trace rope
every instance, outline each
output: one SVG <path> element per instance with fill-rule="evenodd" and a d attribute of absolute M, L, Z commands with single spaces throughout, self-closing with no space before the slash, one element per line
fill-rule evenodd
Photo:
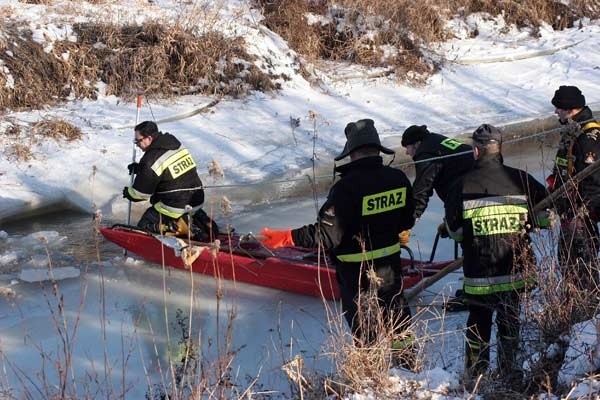
<path fill-rule="evenodd" d="M 293 182 L 298 182 L 308 180 L 309 185 L 320 180 L 331 179 L 331 175 L 326 175 L 314 176 L 314 164 L 313 167 L 313 176 L 308 175 L 308 174 L 302 177 L 259 181 L 234 184 L 216 185 L 205 185 L 204 188 L 223 188 L 244 187 L 248 187 L 269 184 L 283 184 Z M 414 161 L 409 161 L 401 163 L 395 165 L 395 167 L 401 167 L 444 159 L 458 156 L 466 154 L 472 154 L 474 150 L 469 150 L 461 152 L 447 155 L 433 157 L 422 160 Z M 520 137 L 505 141 L 503 141 L 503 144 L 508 144 L 515 143 L 562 131 L 565 126 L 559 126 L 559 127 Z M 588 120 L 579 122 L 579 124 L 584 124 L 596 120 L 592 118 Z"/>

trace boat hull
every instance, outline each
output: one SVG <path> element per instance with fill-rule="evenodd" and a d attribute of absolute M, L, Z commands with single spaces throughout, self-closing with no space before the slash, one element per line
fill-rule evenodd
<path fill-rule="evenodd" d="M 295 247 L 268 249 L 256 242 L 241 242 L 238 236 L 220 236 L 221 245 L 218 251 L 204 250 L 190 265 L 193 272 L 212 276 L 223 279 L 248 283 L 330 300 L 339 298 L 339 290 L 335 274 L 335 268 L 328 267 L 329 261 L 326 257 L 319 258 L 313 250 Z M 126 227 L 100 228 L 103 236 L 108 240 L 148 261 L 180 269 L 188 269 L 178 249 L 166 245 L 158 238 L 150 234 Z M 416 272 L 409 272 L 410 260 L 402 259 L 405 270 L 403 281 L 405 289 L 411 287 L 427 276 L 432 275 L 450 262 L 426 263 L 415 262 Z M 206 244 L 191 242 L 196 249 Z"/>

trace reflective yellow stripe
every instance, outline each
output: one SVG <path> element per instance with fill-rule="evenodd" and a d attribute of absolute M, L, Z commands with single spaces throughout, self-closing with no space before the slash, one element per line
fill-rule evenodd
<path fill-rule="evenodd" d="M 568 165 L 568 160 L 566 158 L 556 157 L 555 162 L 557 165 L 563 167 L 567 167 Z"/>
<path fill-rule="evenodd" d="M 463 209 L 467 210 L 479 208 L 487 206 L 506 205 L 514 205 L 527 204 L 527 197 L 524 195 L 507 195 L 503 196 L 493 196 L 476 199 L 468 200 L 463 201 Z"/>
<path fill-rule="evenodd" d="M 485 295 L 522 289 L 532 285 L 536 282 L 533 278 L 525 280 L 523 279 L 512 282 L 478 286 L 474 286 L 470 285 L 465 282 L 463 288 L 464 292 L 468 294 L 477 295 Z"/>
<path fill-rule="evenodd" d="M 406 196 L 407 188 L 403 187 L 387 191 L 366 196 L 363 197 L 362 208 L 362 215 L 364 216 L 381 213 L 404 207 L 406 202 Z"/>
<path fill-rule="evenodd" d="M 151 196 L 150 194 L 146 194 L 138 191 L 132 187 L 128 187 L 128 192 L 131 197 L 132 198 L 136 200 L 146 200 L 150 198 Z"/>
<path fill-rule="evenodd" d="M 528 210 L 527 206 L 523 204 L 524 205 L 496 205 L 486 206 L 474 209 L 464 210 L 463 213 L 463 218 L 467 219 L 479 217 L 485 217 L 494 215 L 513 214 L 526 214 Z"/>
<path fill-rule="evenodd" d="M 451 150 L 454 150 L 459 147 L 462 143 L 455 139 L 450 138 L 446 138 L 441 142 L 439 143 L 443 146 Z"/>
<path fill-rule="evenodd" d="M 153 207 L 160 213 L 164 215 L 168 216 L 172 218 L 178 218 L 182 216 L 186 210 L 182 209 L 180 213 L 177 209 L 174 209 L 170 207 L 165 206 L 162 202 L 157 202 Z"/>
<path fill-rule="evenodd" d="M 160 213 L 168 216 L 174 218 L 178 218 L 185 214 L 193 214 L 201 208 L 201 206 L 197 206 L 190 208 L 181 208 L 169 206 L 166 205 L 162 202 L 157 202 L 153 207 Z"/>
<path fill-rule="evenodd" d="M 482 347 L 480 343 L 481 342 L 471 340 L 467 338 L 466 337 L 466 342 L 468 346 L 472 349 L 478 350 Z M 488 344 L 486 341 L 485 343 L 481 343 L 485 346 L 489 345 Z M 474 355 L 476 359 L 477 359 L 477 355 Z"/>
<path fill-rule="evenodd" d="M 451 239 L 457 242 L 462 242 L 463 238 L 463 234 L 459 233 L 457 233 L 449 231 L 450 232 L 448 232 Z"/>
<path fill-rule="evenodd" d="M 406 338 L 407 339 L 393 341 L 391 346 L 392 350 L 401 350 L 409 347 L 413 345 L 415 341 L 413 336 L 411 335 L 410 337 Z"/>
<path fill-rule="evenodd" d="M 600 130 L 600 123 L 596 121 L 592 121 L 587 123 L 582 126 L 582 130 L 585 130 L 595 128 L 599 128 Z"/>
<path fill-rule="evenodd" d="M 400 243 L 396 243 L 390 246 L 380 249 L 351 254 L 337 255 L 338 260 L 345 262 L 359 262 L 376 259 L 388 256 L 400 252 Z"/>
<path fill-rule="evenodd" d="M 164 154 L 168 157 L 161 157 L 152 165 L 152 169 L 159 177 L 167 168 L 171 173 L 174 179 L 197 166 L 188 150 L 184 148 L 173 152 L 171 151 Z"/>

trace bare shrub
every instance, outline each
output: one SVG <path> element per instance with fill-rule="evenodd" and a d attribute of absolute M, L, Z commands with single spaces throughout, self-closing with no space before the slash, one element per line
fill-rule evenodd
<path fill-rule="evenodd" d="M 152 22 L 139 26 L 118 26 L 88 24 L 75 26 L 80 40 L 79 45 L 87 49 L 91 61 L 100 64 L 103 80 L 107 85 L 107 93 L 127 97 L 142 91 L 148 94 L 157 94 L 168 96 L 194 93 L 215 94 L 238 96 L 246 94 L 248 90 L 273 90 L 280 87 L 272 80 L 279 77 L 263 73 L 253 64 L 254 58 L 245 51 L 243 38 L 228 39 L 217 32 L 208 32 L 197 38 L 192 32 L 178 27 L 167 26 L 156 22 Z"/>
<path fill-rule="evenodd" d="M 2 130 L 2 134 L 8 137 L 17 138 L 21 135 L 22 131 L 20 126 L 17 124 L 13 122 L 10 123 L 9 122 L 5 129 Z"/>
<path fill-rule="evenodd" d="M 56 141 L 64 140 L 69 142 L 81 139 L 82 135 L 81 130 L 65 120 L 59 119 L 53 119 L 51 120 L 43 120 L 33 125 L 32 130 L 35 135 L 41 136 L 54 139 Z"/>
<path fill-rule="evenodd" d="M 61 60 L 45 52 L 42 46 L 31 38 L 31 30 L 20 30 L 16 25 L 6 26 L 7 39 L 3 44 L 1 51 L 4 68 L 0 70 L 0 74 L 5 84 L 0 87 L 0 108 L 4 109 L 9 107 L 17 109 L 28 108 L 38 108 L 45 104 L 54 104 L 57 98 L 66 97 L 69 92 L 64 90 L 68 82 Z M 5 83 L 9 81 L 13 83 L 9 85 Z"/>
<path fill-rule="evenodd" d="M 415 82 L 423 82 L 425 78 L 435 71 L 435 66 L 425 60 L 420 49 L 420 39 L 393 19 L 388 18 L 393 9 L 384 2 L 373 2 L 343 1 L 339 3 L 344 7 L 334 7 L 328 1 L 308 2 L 301 0 L 293 0 L 275 1 L 259 0 L 258 4 L 264 13 L 266 26 L 281 35 L 293 49 L 310 61 L 315 61 L 320 59 L 336 61 L 347 61 L 373 67 L 391 67 L 399 78 Z M 309 23 L 308 17 L 309 13 L 325 16 L 323 22 Z M 385 46 L 390 46 L 397 51 L 391 53 L 384 51 Z M 417 14 L 417 7 L 412 7 Z"/>
<path fill-rule="evenodd" d="M 106 93 L 130 99 L 140 92 L 167 97 L 185 94 L 230 95 L 236 97 L 245 95 L 250 90 L 270 91 L 281 88 L 278 80 L 289 78 L 262 71 L 254 64 L 255 58 L 246 52 L 244 39 L 240 38 L 226 38 L 217 32 L 208 32 L 198 37 L 190 30 L 155 22 L 138 25 L 121 26 L 106 24 L 81 24 L 73 26 L 79 41 L 56 41 L 50 49 L 33 40 L 31 31 L 26 27 L 13 25 L 5 28 L 7 38 L 0 46 L 0 59 L 4 64 L 0 71 L 0 108 L 29 109 L 59 102 L 71 98 L 97 98 L 97 81 L 106 83 Z"/>
<path fill-rule="evenodd" d="M 52 0 L 19 0 L 19 2 L 27 4 L 37 4 L 48 5 L 52 3 Z"/>
<path fill-rule="evenodd" d="M 531 336 L 525 340 L 526 360 L 530 363 L 525 381 L 529 384 L 526 393 L 532 394 L 542 392 L 559 392 L 562 388 L 558 387 L 558 373 L 569 345 L 569 334 L 573 325 L 593 318 L 600 310 L 600 293 L 598 264 L 595 233 L 584 229 L 584 225 L 578 223 L 579 213 L 573 215 L 554 218 L 556 226 L 536 243 L 538 253 L 541 260 L 538 265 L 528 265 L 528 269 L 534 271 L 538 277 L 536 290 L 524 300 L 526 324 Z M 579 195 L 576 191 L 563 199 L 559 199 L 555 205 L 559 209 L 579 210 Z M 579 229 L 576 233 L 573 228 Z"/>
<path fill-rule="evenodd" d="M 577 0 L 569 2 L 568 4 L 551 0 L 537 0 L 525 2 L 518 2 L 510 0 L 455 0 L 451 2 L 451 10 L 457 10 L 462 9 L 464 13 L 485 12 L 494 16 L 498 15 L 502 15 L 508 24 L 515 24 L 518 28 L 529 27 L 534 28 L 535 34 L 541 23 L 547 23 L 557 30 L 569 28 L 574 26 L 574 22 L 582 17 L 598 18 L 600 14 L 599 6 L 584 0 Z"/>
<path fill-rule="evenodd" d="M 30 161 L 33 157 L 33 153 L 30 145 L 17 143 L 13 143 L 8 146 L 7 151 L 8 158 L 12 158 L 18 161 Z"/>
<path fill-rule="evenodd" d="M 512 0 L 451 0 L 441 1 L 427 0 L 417 3 L 407 0 L 341 0 L 337 2 L 326 1 L 284 0 L 256 0 L 265 17 L 265 25 L 283 37 L 294 50 L 310 61 L 321 60 L 348 61 L 371 67 L 387 67 L 392 69 L 397 78 L 415 83 L 423 83 L 439 66 L 427 58 L 422 51 L 429 43 L 447 40 L 452 36 L 444 26 L 447 20 L 456 16 L 464 17 L 472 13 L 483 12 L 493 16 L 502 15 L 508 24 L 515 24 L 518 28 L 530 27 L 535 35 L 542 23 L 548 23 L 555 29 L 564 29 L 573 26 L 575 21 L 582 17 L 598 18 L 600 14 L 600 4 L 583 0 L 575 0 L 567 5 L 553 0 L 538 0 L 527 2 L 519 2 Z M 315 14 L 322 17 L 319 22 L 309 23 L 309 14 Z"/>
<path fill-rule="evenodd" d="M 360 328 L 353 334 L 346 329 L 345 321 L 337 316 L 329 316 L 329 325 L 332 330 L 334 350 L 331 351 L 336 368 L 337 377 L 329 382 L 327 386 L 341 392 L 360 392 L 366 389 L 376 392 L 376 397 L 389 398 L 393 385 L 389 378 L 389 370 L 393 367 L 405 367 L 417 370 L 420 366 L 416 352 L 415 341 L 412 327 L 399 315 L 394 315 L 390 310 L 386 310 L 378 297 L 378 290 L 381 284 L 381 278 L 377 277 L 371 266 L 367 274 L 370 283 L 368 289 L 359 293 L 357 298 L 358 310 L 356 317 Z"/>

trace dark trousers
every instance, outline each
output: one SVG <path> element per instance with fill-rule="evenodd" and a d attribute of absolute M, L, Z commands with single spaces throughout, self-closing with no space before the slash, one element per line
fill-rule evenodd
<path fill-rule="evenodd" d="M 519 315 L 520 300 L 517 292 L 512 291 L 482 296 L 468 296 L 466 300 L 469 312 L 467 324 L 465 354 L 465 365 L 467 372 L 474 376 L 484 373 L 488 369 L 490 360 L 490 343 L 494 312 L 496 312 L 498 355 L 498 369 L 501 374 L 511 373 L 516 367 L 516 355 L 518 347 L 520 326 Z"/>
<path fill-rule="evenodd" d="M 145 211 L 137 225 L 141 229 L 154 233 L 177 232 L 177 220 L 182 218 L 190 230 L 194 240 L 203 242 L 214 240 L 219 233 L 219 229 L 216 223 L 201 209 L 197 210 L 193 215 L 190 222 L 189 214 L 185 214 L 179 218 L 175 219 L 159 213 L 155 208 L 151 207 Z"/>
<path fill-rule="evenodd" d="M 142 229 L 150 232 L 155 233 L 167 232 L 171 230 L 170 226 L 177 221 L 176 220 L 168 216 L 160 214 L 157 210 L 150 206 L 144 213 L 141 218 L 138 222 L 137 226 Z"/>
<path fill-rule="evenodd" d="M 364 275 L 358 283 L 358 277 L 346 280 L 348 271 L 342 271 L 346 268 L 355 268 L 351 266 L 341 265 L 338 267 L 338 282 L 340 287 L 342 307 L 346 321 L 351 329 L 354 337 L 362 344 L 370 344 L 376 341 L 379 329 L 392 329 L 395 337 L 400 336 L 407 329 L 410 322 L 411 314 L 410 309 L 404 300 L 402 282 L 402 276 L 400 267 L 385 266 L 376 268 L 376 274 L 382 282 L 373 294 L 373 286 L 368 283 L 368 279 Z M 359 286 L 363 287 L 359 292 Z"/>

